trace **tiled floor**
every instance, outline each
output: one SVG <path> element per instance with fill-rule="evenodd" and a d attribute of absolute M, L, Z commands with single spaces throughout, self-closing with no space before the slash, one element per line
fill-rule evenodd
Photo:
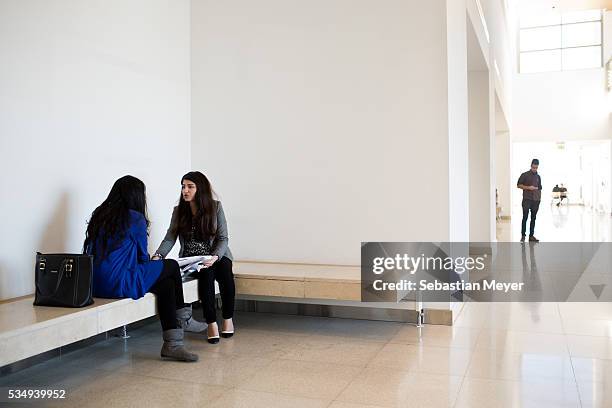
<path fill-rule="evenodd" d="M 48 406 L 77 407 L 292 407 L 525 407 L 612 407 L 612 304 L 480 304 L 472 303 L 465 306 L 454 327 L 428 326 L 421 330 L 409 325 L 396 323 L 249 313 L 241 313 L 236 317 L 237 335 L 231 339 L 222 339 L 219 345 L 209 345 L 201 335 L 189 335 L 188 346 L 200 355 L 200 361 L 192 364 L 161 361 L 158 356 L 161 341 L 158 323 L 153 323 L 130 333 L 132 337 L 126 341 L 117 338 L 88 347 L 0 379 L 0 386 L 38 386 L 67 389 L 67 400 Z"/>
<path fill-rule="evenodd" d="M 579 205 L 563 205 L 559 207 L 552 205 L 547 201 L 542 201 L 537 214 L 535 236 L 542 241 L 551 242 L 612 242 L 612 219 L 609 215 L 598 213 Z M 519 242 L 521 231 L 522 210 L 520 206 L 516 206 L 512 209 L 511 220 L 498 222 L 497 229 L 497 240 L 505 242 Z M 529 229 L 529 218 L 527 227 Z"/>

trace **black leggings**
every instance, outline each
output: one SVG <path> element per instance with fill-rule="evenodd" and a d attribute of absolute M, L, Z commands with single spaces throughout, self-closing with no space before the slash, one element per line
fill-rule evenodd
<path fill-rule="evenodd" d="M 157 308 L 163 331 L 178 328 L 176 320 L 176 310 L 184 307 L 184 302 L 182 282 L 179 265 L 176 260 L 168 259 L 164 259 L 162 272 L 149 291 L 156 295 Z"/>
<path fill-rule="evenodd" d="M 215 295 L 215 288 L 214 281 L 218 281 L 222 304 L 222 315 L 224 319 L 229 319 L 233 317 L 234 310 L 235 288 L 234 278 L 232 270 L 232 261 L 228 258 L 224 256 L 218 260 L 210 267 L 205 269 L 201 269 L 198 274 L 198 290 L 200 299 L 203 304 L 203 311 L 205 319 L 208 324 L 216 322 Z"/>

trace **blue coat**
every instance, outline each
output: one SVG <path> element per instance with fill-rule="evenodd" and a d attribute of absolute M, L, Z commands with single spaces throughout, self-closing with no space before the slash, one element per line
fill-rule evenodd
<path fill-rule="evenodd" d="M 99 242 L 95 242 L 93 277 L 93 296 L 103 298 L 124 298 L 129 297 L 135 299 L 140 298 L 146 294 L 159 277 L 163 268 L 163 261 L 159 260 L 155 261 L 150 260 L 147 249 L 147 228 L 144 216 L 138 212 L 130 210 L 130 223 L 124 237 L 118 242 L 118 237 L 111 238 L 108 245 L 109 251 L 103 259 L 99 259 L 95 254 L 100 252 Z"/>

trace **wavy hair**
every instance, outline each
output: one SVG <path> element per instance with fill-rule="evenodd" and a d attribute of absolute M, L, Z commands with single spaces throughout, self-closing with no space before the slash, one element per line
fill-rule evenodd
<path fill-rule="evenodd" d="M 193 171 L 184 175 L 181 180 L 181 184 L 186 180 L 192 181 L 196 186 L 196 193 L 193 199 L 196 206 L 196 211 L 193 215 L 191 208 L 190 203 L 184 200 L 181 193 L 178 208 L 178 221 L 175 232 L 184 237 L 188 237 L 192 230 L 192 225 L 196 225 L 195 234 L 196 238 L 203 241 L 212 240 L 217 236 L 217 204 L 213 197 L 213 191 L 210 183 L 207 177 L 202 173 L 198 171 Z"/>
<path fill-rule="evenodd" d="M 146 188 L 144 183 L 137 178 L 127 174 L 115 181 L 107 198 L 94 210 L 88 223 L 83 251 L 93 255 L 97 258 L 103 258 L 110 252 L 112 245 L 125 237 L 126 231 L 129 227 L 130 215 L 129 210 L 137 211 L 144 216 L 148 230 L 150 223 L 147 215 L 146 202 Z M 96 253 L 99 248 L 100 252 Z"/>

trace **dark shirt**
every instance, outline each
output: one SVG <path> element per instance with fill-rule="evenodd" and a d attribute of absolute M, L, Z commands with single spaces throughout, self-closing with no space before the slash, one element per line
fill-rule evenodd
<path fill-rule="evenodd" d="M 522 173 L 518 180 L 517 185 L 532 186 L 538 187 L 538 190 L 523 190 L 523 199 L 526 199 L 536 201 L 541 201 L 541 192 L 542 188 L 540 175 L 532 172 L 530 169 L 528 172 Z"/>
<path fill-rule="evenodd" d="M 557 186 L 553 187 L 552 193 L 553 192 L 559 192 L 562 190 Z"/>

